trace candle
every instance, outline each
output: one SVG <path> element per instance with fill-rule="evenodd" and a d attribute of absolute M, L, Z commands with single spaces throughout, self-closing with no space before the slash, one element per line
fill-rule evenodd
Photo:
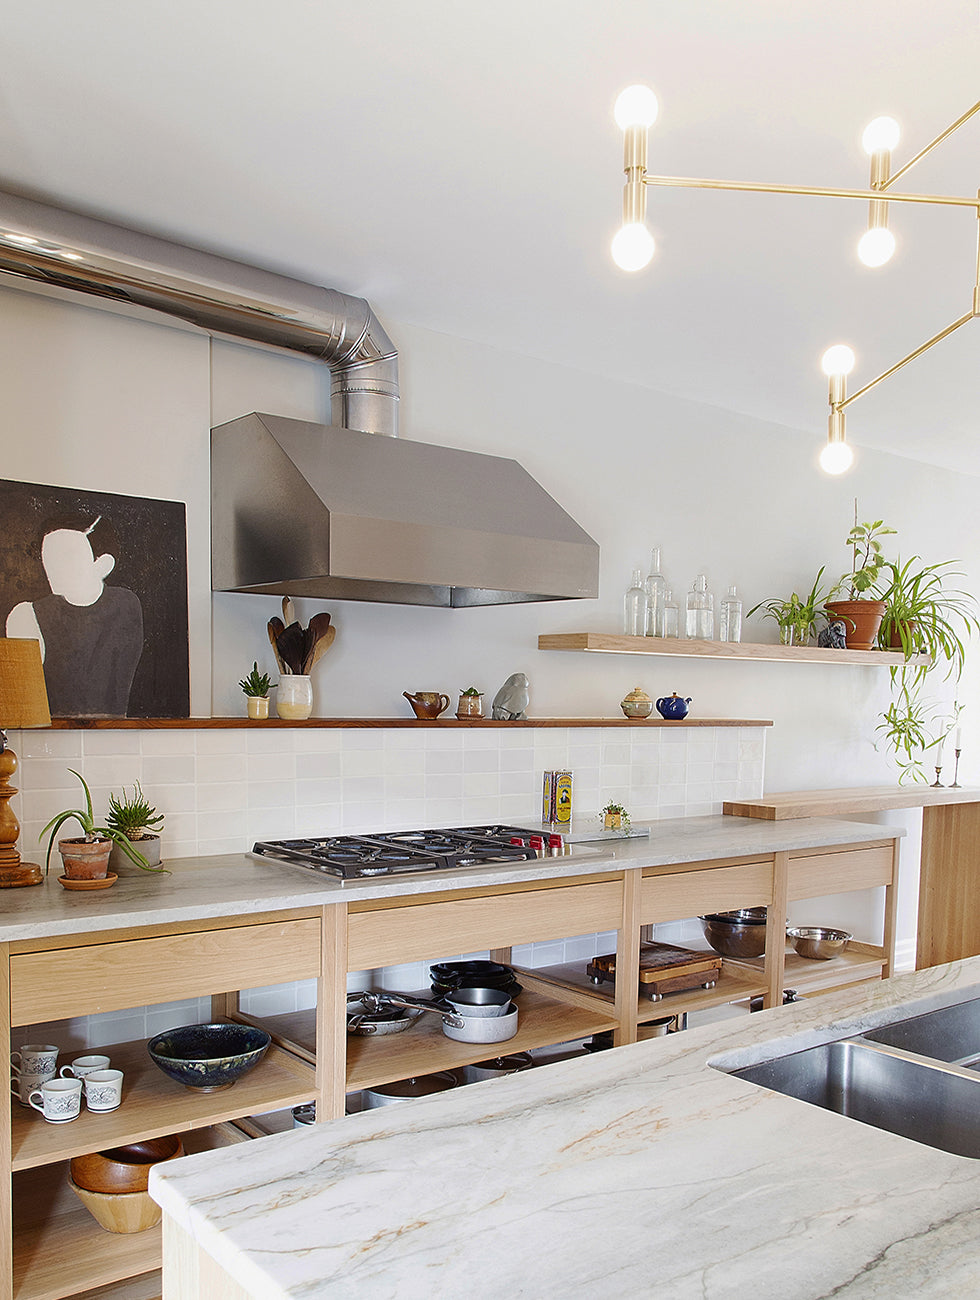
<path fill-rule="evenodd" d="M 955 738 L 955 746 L 956 750 L 960 750 L 962 747 L 961 743 L 962 733 L 962 728 L 958 726 L 956 729 Z"/>

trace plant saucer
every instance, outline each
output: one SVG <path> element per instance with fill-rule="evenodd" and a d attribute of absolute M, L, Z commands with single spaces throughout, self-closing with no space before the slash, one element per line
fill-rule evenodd
<path fill-rule="evenodd" d="M 93 890 L 109 888 L 116 883 L 118 876 L 109 872 L 105 877 L 96 879 L 76 879 L 70 878 L 65 875 L 58 877 L 59 883 L 68 890 Z"/>

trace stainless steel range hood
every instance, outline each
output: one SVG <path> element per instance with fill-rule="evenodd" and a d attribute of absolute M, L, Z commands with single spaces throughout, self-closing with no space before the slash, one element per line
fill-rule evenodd
<path fill-rule="evenodd" d="M 598 546 L 515 460 L 269 415 L 255 413 L 212 429 L 212 579 L 216 590 L 453 607 L 593 597 L 598 589 Z"/>
<path fill-rule="evenodd" d="M 331 367 L 331 427 L 266 415 L 249 415 L 212 431 L 212 569 L 214 589 L 416 604 L 456 606 L 593 597 L 598 593 L 598 546 L 515 461 L 398 439 L 398 354 L 367 301 L 142 233 L 0 192 L 0 272 L 161 311 L 209 331 L 311 356 Z"/>

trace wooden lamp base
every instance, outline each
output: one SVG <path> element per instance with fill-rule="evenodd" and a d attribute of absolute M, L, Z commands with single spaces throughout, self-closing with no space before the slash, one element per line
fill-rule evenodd
<path fill-rule="evenodd" d="M 8 802 L 18 790 L 9 784 L 9 779 L 17 769 L 17 757 L 11 749 L 5 747 L 0 754 L 0 888 L 24 887 L 43 884 L 43 875 L 40 866 L 30 863 L 23 863 L 15 846 L 20 832 L 20 826 Z"/>

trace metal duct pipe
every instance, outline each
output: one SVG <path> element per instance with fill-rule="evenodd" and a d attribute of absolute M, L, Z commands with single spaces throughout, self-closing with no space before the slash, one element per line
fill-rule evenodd
<path fill-rule="evenodd" d="M 0 270 L 17 276 L 146 307 L 183 319 L 208 331 L 299 352 L 326 363 L 332 370 L 331 401 L 333 423 L 344 427 L 398 437 L 398 353 L 366 300 L 53 207 L 0 192 Z"/>

